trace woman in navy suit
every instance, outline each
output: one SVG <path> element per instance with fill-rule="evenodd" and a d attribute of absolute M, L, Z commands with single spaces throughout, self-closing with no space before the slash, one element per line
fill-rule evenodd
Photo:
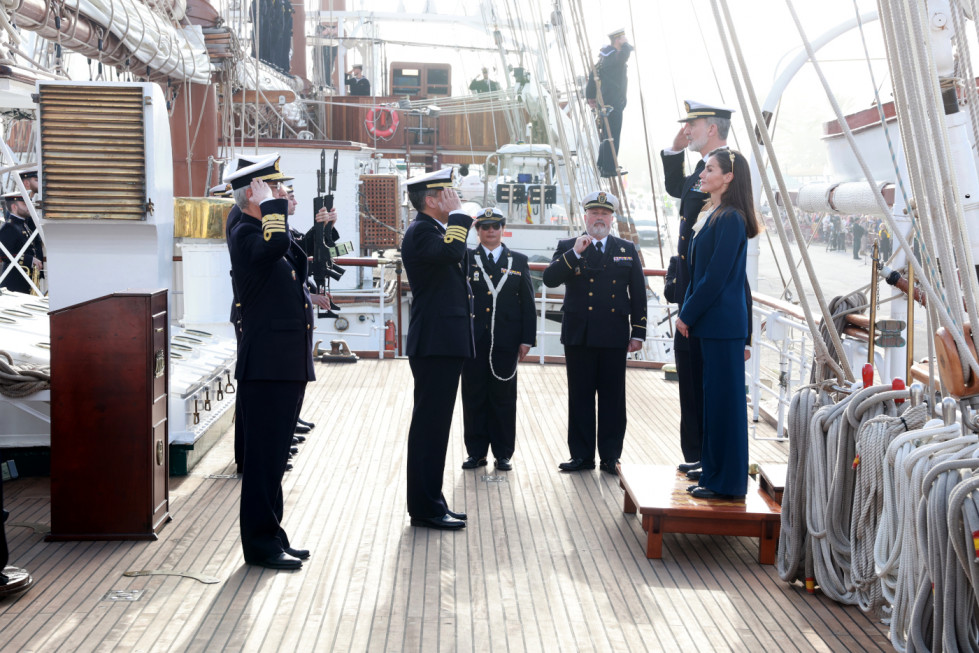
<path fill-rule="evenodd" d="M 704 403 L 704 424 L 702 470 L 698 485 L 688 490 L 695 498 L 726 499 L 743 497 L 747 490 L 748 460 L 747 421 L 744 386 L 744 364 L 750 354 L 745 344 L 749 331 L 749 318 L 745 298 L 747 240 L 757 235 L 760 229 L 753 208 L 749 166 L 743 155 L 732 150 L 718 149 L 710 153 L 704 171 L 700 174 L 702 192 L 711 194 L 705 210 L 708 214 L 697 221 L 690 251 L 691 281 L 676 324 L 678 331 L 685 336 L 692 334 L 700 339 L 703 357 Z"/>

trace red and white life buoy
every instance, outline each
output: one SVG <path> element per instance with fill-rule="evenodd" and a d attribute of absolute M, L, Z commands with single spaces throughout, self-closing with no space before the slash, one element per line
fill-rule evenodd
<path fill-rule="evenodd" d="M 378 139 L 387 140 L 394 136 L 399 123 L 399 117 L 397 112 L 392 108 L 380 106 L 375 106 L 368 111 L 365 123 L 366 129 L 371 136 Z"/>

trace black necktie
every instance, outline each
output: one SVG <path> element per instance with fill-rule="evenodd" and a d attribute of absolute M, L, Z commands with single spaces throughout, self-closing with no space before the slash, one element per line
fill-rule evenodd
<path fill-rule="evenodd" d="M 603 254 L 602 253 L 602 242 L 600 241 L 596 241 L 595 244 L 595 248 L 599 255 Z"/>

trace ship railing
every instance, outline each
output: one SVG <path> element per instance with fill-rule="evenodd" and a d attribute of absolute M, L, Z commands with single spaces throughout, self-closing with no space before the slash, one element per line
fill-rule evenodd
<path fill-rule="evenodd" d="M 672 352 L 673 328 L 672 323 L 675 316 L 675 305 L 660 303 L 654 306 L 660 310 L 660 315 L 647 314 L 647 334 L 643 349 L 633 355 L 632 360 L 639 361 L 653 367 L 663 367 L 665 352 Z M 555 338 L 560 339 L 560 330 L 548 330 L 546 317 L 548 312 L 560 310 L 564 297 L 563 288 L 560 292 L 553 289 L 549 294 L 548 288 L 541 284 L 536 300 L 538 317 L 538 326 L 536 331 L 538 352 L 541 352 L 537 362 L 541 364 L 559 361 L 562 357 L 546 356 L 545 352 L 550 350 L 549 343 Z M 663 278 L 667 270 L 656 268 L 643 268 L 644 276 Z M 529 263 L 530 271 L 541 273 L 549 266 L 544 263 Z M 659 325 L 670 322 L 669 335 L 657 335 Z"/>
<path fill-rule="evenodd" d="M 796 389 L 809 383 L 811 364 L 811 335 L 803 314 L 796 306 L 758 293 L 753 293 L 753 353 L 746 368 L 746 380 L 749 390 L 753 421 L 758 422 L 764 410 L 776 424 L 776 438 L 755 438 L 782 441 L 788 440 L 785 426 L 792 397 Z M 763 404 L 763 397 L 774 399 L 775 403 L 774 411 L 767 411 Z M 777 356 L 777 375 L 773 378 L 770 372 L 775 369 L 771 364 Z"/>
<path fill-rule="evenodd" d="M 383 359 L 386 354 L 386 334 L 385 307 L 389 306 L 394 313 L 397 324 L 397 333 L 402 334 L 402 318 L 398 300 L 401 295 L 401 261 L 374 257 L 353 257 L 345 256 L 334 259 L 337 265 L 347 268 L 361 267 L 366 268 L 377 268 L 379 272 L 378 276 L 382 281 L 376 287 L 347 290 L 331 290 L 330 295 L 339 306 L 349 302 L 360 302 L 377 303 L 380 319 L 369 327 L 372 338 L 376 338 L 378 359 Z M 329 336 L 341 337 L 348 334 L 341 331 L 318 328 L 316 332 Z M 394 269 L 393 281 L 386 281 L 388 269 Z M 397 338 L 396 346 L 397 355 L 401 355 L 401 338 Z M 387 355 L 394 355 L 393 351 Z"/>

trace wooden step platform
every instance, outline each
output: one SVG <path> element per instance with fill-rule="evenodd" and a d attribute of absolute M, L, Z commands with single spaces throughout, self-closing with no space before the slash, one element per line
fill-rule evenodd
<path fill-rule="evenodd" d="M 761 490 L 774 500 L 780 507 L 782 503 L 782 498 L 787 477 L 788 468 L 788 464 L 769 463 L 759 464 L 758 471 L 758 480 Z"/>
<path fill-rule="evenodd" d="M 647 535 L 646 558 L 661 559 L 663 533 L 680 533 L 758 537 L 760 541 L 759 560 L 761 564 L 774 564 L 780 525 L 780 506 L 760 489 L 758 483 L 749 477 L 747 494 L 744 500 L 728 501 L 697 499 L 689 495 L 685 490 L 692 482 L 671 466 L 655 465 L 621 464 L 619 468 L 620 485 L 625 492 L 623 511 L 627 514 L 636 514 L 637 508 L 642 519 L 642 526 Z"/>

